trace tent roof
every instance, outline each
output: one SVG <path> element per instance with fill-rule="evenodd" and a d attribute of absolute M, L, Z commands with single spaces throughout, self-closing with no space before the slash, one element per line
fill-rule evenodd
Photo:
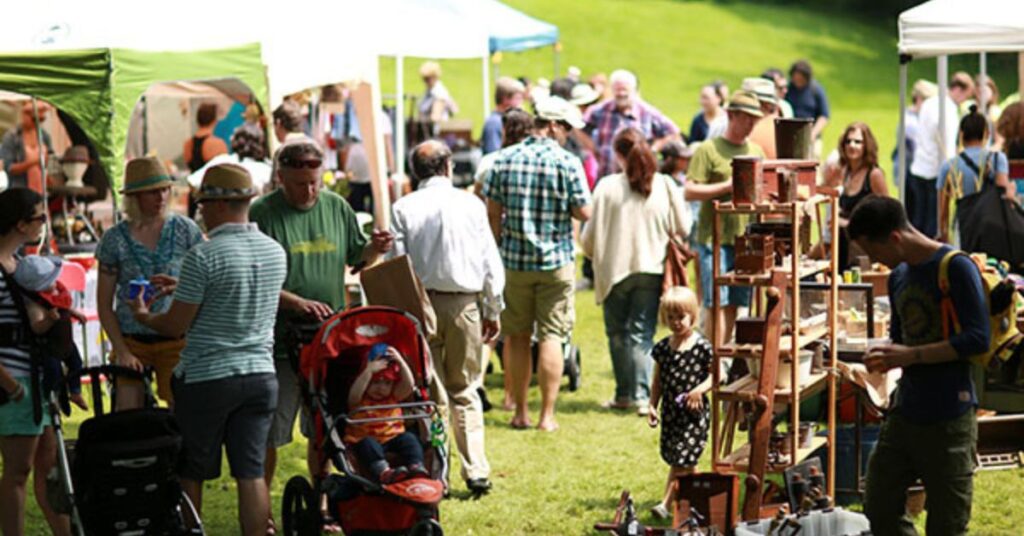
<path fill-rule="evenodd" d="M 901 54 L 908 54 L 916 58 L 965 53 L 1024 51 L 1024 3 L 1019 0 L 972 0 L 968 3 L 958 0 L 932 0 L 902 13 L 899 18 L 899 50 Z"/>
<path fill-rule="evenodd" d="M 456 0 L 475 13 L 476 18 L 482 22 L 489 35 L 489 51 L 493 53 L 499 51 L 520 51 L 555 44 L 559 38 L 559 30 L 557 26 L 531 17 L 497 0 Z"/>

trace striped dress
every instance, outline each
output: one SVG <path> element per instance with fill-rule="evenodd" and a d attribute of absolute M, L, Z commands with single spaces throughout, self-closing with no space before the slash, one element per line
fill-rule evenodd
<path fill-rule="evenodd" d="M 192 248 L 185 257 L 174 299 L 184 303 L 200 305 L 199 310 L 186 335 L 186 345 L 174 373 L 188 383 L 204 382 L 235 376 L 275 372 L 272 354 L 275 320 L 281 291 L 287 272 L 285 251 L 278 243 L 260 232 L 255 224 L 223 224 L 210 233 L 209 240 Z"/>
<path fill-rule="evenodd" d="M 0 365 L 12 376 L 16 378 L 26 378 L 30 376 L 30 349 L 27 342 L 16 346 L 8 346 L 0 347 Z M 19 311 L 7 286 L 6 278 L 0 277 L 0 325 L 5 329 L 20 327 L 23 323 Z"/>

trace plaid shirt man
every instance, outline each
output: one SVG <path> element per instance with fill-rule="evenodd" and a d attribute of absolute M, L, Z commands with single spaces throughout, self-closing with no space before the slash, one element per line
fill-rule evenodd
<path fill-rule="evenodd" d="M 623 129 L 630 127 L 638 129 L 649 140 L 678 135 L 680 131 L 676 124 L 651 105 L 636 97 L 631 107 L 624 112 L 619 110 L 614 99 L 609 100 L 590 109 L 585 120 L 587 124 L 587 132 L 593 139 L 597 147 L 597 156 L 599 163 L 599 178 L 619 171 L 619 167 L 614 155 L 613 142 L 615 136 Z"/>
<path fill-rule="evenodd" d="M 591 201 L 580 159 L 560 147 L 554 139 L 531 136 L 521 143 L 502 150 L 485 182 L 483 192 L 486 197 L 502 205 L 505 210 L 500 249 L 504 265 L 507 270 L 524 271 L 548 271 L 556 269 L 574 261 L 574 246 L 572 236 L 571 209 L 589 205 Z"/>

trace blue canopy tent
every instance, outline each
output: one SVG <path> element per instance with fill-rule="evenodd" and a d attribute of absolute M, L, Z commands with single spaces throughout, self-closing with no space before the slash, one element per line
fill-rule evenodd
<path fill-rule="evenodd" d="M 497 0 L 383 0 L 376 3 L 376 7 L 390 14 L 390 25 L 397 30 L 391 33 L 379 52 L 383 55 L 393 55 L 396 59 L 396 84 L 399 95 L 404 93 L 404 56 L 431 57 L 437 59 L 452 59 L 481 58 L 484 108 L 485 118 L 491 106 L 490 83 L 490 55 L 504 51 L 520 51 L 554 44 L 556 52 L 556 72 L 559 34 L 557 26 L 533 18 Z M 405 155 L 404 130 L 396 129 L 396 154 Z M 399 117 L 403 116 L 403 99 L 398 98 L 396 112 Z M 404 157 L 396 158 L 397 171 L 402 172 L 405 164 Z"/>

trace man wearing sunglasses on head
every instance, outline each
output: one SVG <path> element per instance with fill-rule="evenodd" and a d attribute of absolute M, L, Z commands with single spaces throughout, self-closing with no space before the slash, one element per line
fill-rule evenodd
<path fill-rule="evenodd" d="M 314 140 L 304 137 L 287 141 L 276 153 L 275 166 L 279 188 L 256 201 L 250 209 L 250 218 L 262 231 L 285 247 L 288 259 L 288 274 L 282 292 L 275 334 L 275 361 L 280 389 L 277 410 L 270 432 L 266 469 L 268 486 L 272 480 L 276 464 L 276 449 L 291 443 L 295 419 L 301 404 L 301 395 L 295 373 L 288 361 L 288 325 L 293 322 L 319 322 L 345 306 L 345 267 L 373 262 L 391 248 L 393 240 L 390 231 L 375 231 L 369 239 L 358 226 L 355 213 L 346 200 L 333 192 L 322 189 L 323 151 Z M 306 436 L 310 430 L 308 415 L 304 409 L 301 429 Z M 310 472 L 320 471 L 311 461 Z"/>

